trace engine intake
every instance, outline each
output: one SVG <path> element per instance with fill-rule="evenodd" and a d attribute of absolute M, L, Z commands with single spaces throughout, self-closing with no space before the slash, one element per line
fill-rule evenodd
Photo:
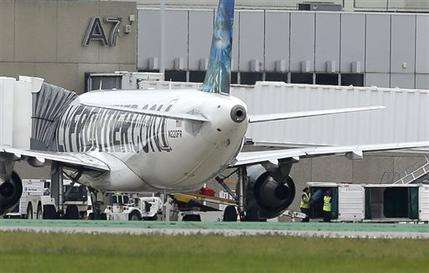
<path fill-rule="evenodd" d="M 291 205 L 295 197 L 295 186 L 294 182 L 290 176 L 282 177 L 280 182 L 278 181 L 267 171 L 261 166 L 255 166 L 248 168 L 248 172 L 249 180 L 246 197 L 246 216 L 247 220 L 264 220 L 276 217 L 280 215 Z"/>
<path fill-rule="evenodd" d="M 13 172 L 10 178 L 4 182 L 0 185 L 0 215 L 1 215 L 5 214 L 8 210 L 14 207 L 19 201 L 21 197 L 22 193 L 22 182 L 20 178 L 16 172 Z"/>

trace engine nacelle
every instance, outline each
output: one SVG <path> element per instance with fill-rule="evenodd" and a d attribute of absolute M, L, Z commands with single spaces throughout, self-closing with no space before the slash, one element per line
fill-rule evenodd
<path fill-rule="evenodd" d="M 22 187 L 22 182 L 20 178 L 16 172 L 13 172 L 10 178 L 4 182 L 0 185 L 0 215 L 1 215 L 5 214 L 8 210 L 14 207 L 19 201 L 21 197 L 23 188 Z"/>
<path fill-rule="evenodd" d="M 249 182 L 246 191 L 246 219 L 252 221 L 264 220 L 276 217 L 282 214 L 292 203 L 295 197 L 295 186 L 294 182 L 290 176 L 284 177 L 279 181 L 272 177 L 268 171 L 262 166 L 252 166 L 247 169 Z"/>

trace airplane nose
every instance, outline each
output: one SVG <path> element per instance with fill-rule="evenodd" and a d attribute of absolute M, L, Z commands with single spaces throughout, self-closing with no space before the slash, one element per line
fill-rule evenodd
<path fill-rule="evenodd" d="M 243 122 L 246 118 L 247 115 L 246 110 L 242 105 L 235 105 L 231 110 L 230 114 L 231 118 L 234 122 L 239 123 Z"/>

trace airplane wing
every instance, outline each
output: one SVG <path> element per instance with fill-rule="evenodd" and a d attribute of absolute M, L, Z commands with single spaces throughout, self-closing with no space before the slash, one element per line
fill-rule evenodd
<path fill-rule="evenodd" d="M 420 148 L 429 147 L 429 141 L 425 142 L 410 142 L 402 143 L 380 144 L 363 145 L 349 146 L 319 147 L 297 148 L 267 151 L 249 152 L 240 152 L 237 157 L 235 163 L 230 166 L 233 167 L 258 164 L 264 162 L 269 162 L 277 164 L 279 160 L 292 159 L 298 160 L 301 158 L 305 158 L 332 155 L 345 155 L 351 159 L 361 159 L 364 152 L 372 152 L 394 150 Z"/>
<path fill-rule="evenodd" d="M 86 153 L 78 153 L 60 152 L 38 151 L 31 151 L 19 149 L 0 146 L 0 158 L 3 156 L 11 156 L 17 160 L 24 159 L 32 158 L 36 159 L 40 162 L 50 161 L 62 163 L 62 165 L 70 167 L 82 168 L 99 171 L 111 171 L 107 164 L 93 157 Z"/>
<path fill-rule="evenodd" d="M 95 104 L 81 103 L 84 105 L 97 108 L 114 110 L 126 112 L 130 113 L 134 113 L 152 116 L 168 118 L 183 120 L 189 120 L 194 121 L 205 122 L 209 121 L 206 118 L 199 114 L 174 113 L 170 112 L 165 112 L 153 110 L 148 110 L 131 108 L 118 106 L 111 106 L 99 105 Z"/>
<path fill-rule="evenodd" d="M 385 109 L 385 106 L 370 106 L 366 107 L 345 108 L 339 109 L 322 110 L 310 111 L 298 112 L 282 113 L 276 114 L 254 115 L 249 116 L 249 123 L 255 123 L 273 121 L 292 119 L 308 117 L 319 116 L 329 115 L 343 113 L 359 112 L 364 111 L 369 111 Z"/>

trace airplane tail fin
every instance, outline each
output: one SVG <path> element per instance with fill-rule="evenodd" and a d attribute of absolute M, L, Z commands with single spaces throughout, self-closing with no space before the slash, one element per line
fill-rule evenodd
<path fill-rule="evenodd" d="M 214 23 L 212 42 L 210 54 L 210 59 L 204 83 L 201 91 L 213 93 L 220 93 L 229 94 L 230 90 L 231 72 L 231 58 L 233 34 L 234 10 L 235 4 L 235 0 L 219 0 L 219 4 Z"/>

